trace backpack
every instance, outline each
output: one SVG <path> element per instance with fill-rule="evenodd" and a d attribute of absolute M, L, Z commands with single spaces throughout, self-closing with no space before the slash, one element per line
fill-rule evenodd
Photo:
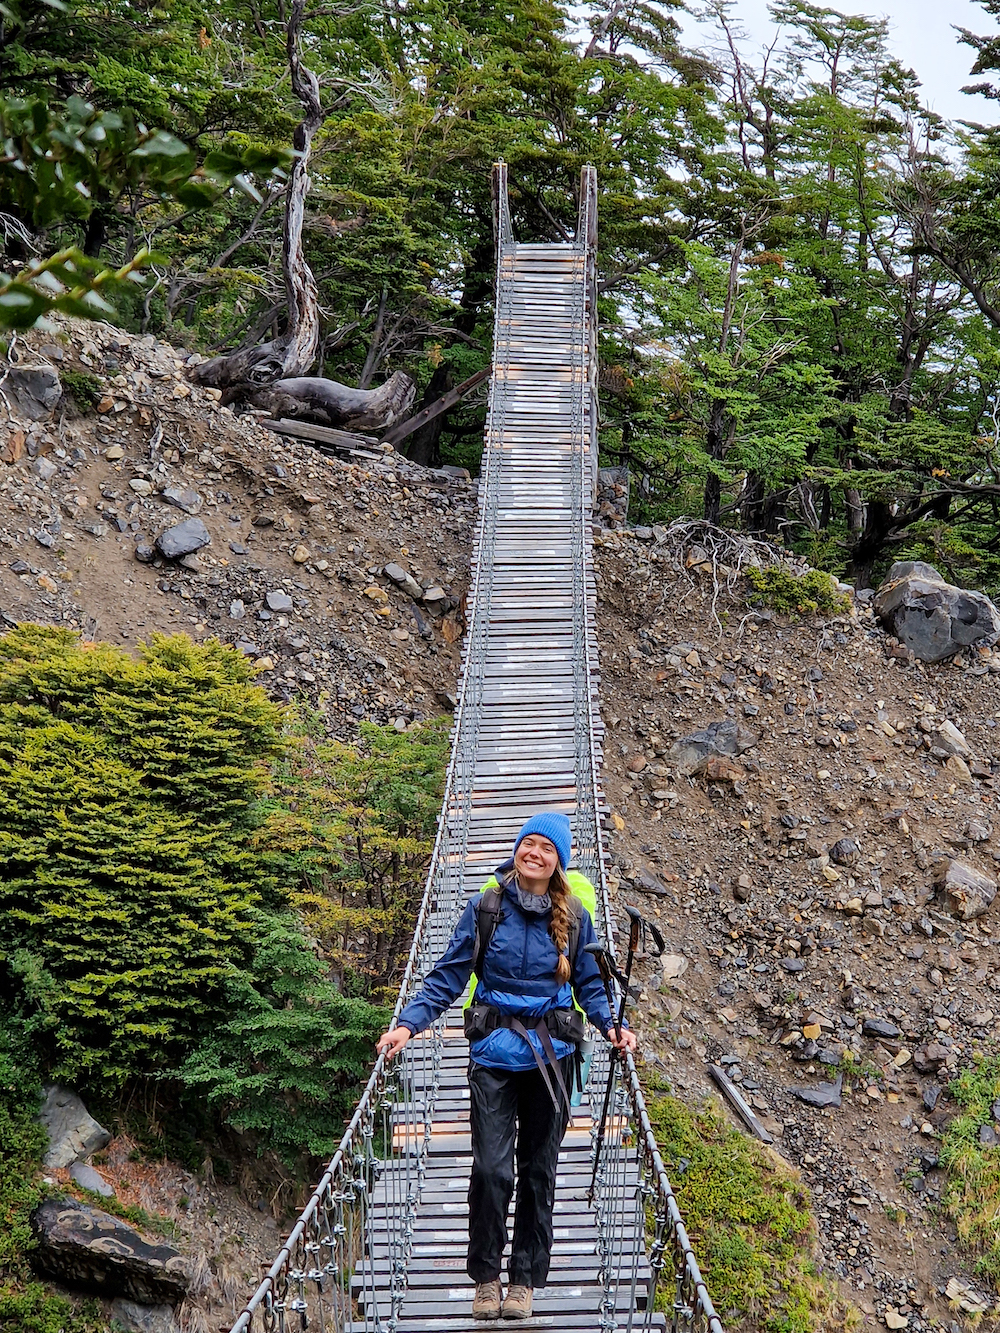
<path fill-rule="evenodd" d="M 477 907 L 475 940 L 473 958 L 473 972 L 476 978 L 482 978 L 485 956 L 501 917 L 504 889 L 493 882 L 483 890 Z M 580 898 L 575 892 L 569 896 L 569 924 L 567 944 L 567 953 L 572 969 L 578 949 L 584 906 Z"/>

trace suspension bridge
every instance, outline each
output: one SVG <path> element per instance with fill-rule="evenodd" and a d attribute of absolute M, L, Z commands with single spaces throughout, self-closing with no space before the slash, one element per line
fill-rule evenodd
<path fill-rule="evenodd" d="M 445 946 L 463 906 L 508 854 L 523 820 L 542 809 L 567 812 L 572 822 L 577 867 L 597 886 L 597 934 L 611 943 L 615 934 L 605 880 L 600 773 L 602 753 L 591 519 L 597 465 L 596 292 L 597 183 L 594 168 L 582 169 L 577 239 L 566 244 L 516 244 L 512 233 L 505 166 L 496 165 L 493 184 L 497 258 L 494 355 L 460 692 L 435 850 L 395 1013 L 418 988 Z M 470 1151 L 466 1046 L 458 1007 L 410 1043 L 393 1064 L 380 1056 L 336 1153 L 276 1258 L 230 1333 L 471 1333 L 484 1327 L 471 1319 L 473 1285 L 464 1272 Z M 611 1047 L 599 1037 L 584 1099 L 567 1132 L 559 1158 L 551 1272 L 524 1327 L 604 1333 L 670 1329 L 724 1333 L 699 1271 L 654 1138 L 632 1058 L 611 1060 Z M 592 1201 L 587 1201 L 608 1076 L 613 1085 Z"/>

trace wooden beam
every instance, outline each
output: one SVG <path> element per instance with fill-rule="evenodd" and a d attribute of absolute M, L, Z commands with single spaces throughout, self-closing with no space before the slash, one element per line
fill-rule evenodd
<path fill-rule="evenodd" d="M 486 367 L 440 397 L 408 420 L 397 424 L 382 435 L 381 443 L 396 446 L 424 425 L 452 407 L 476 387 L 489 378 L 492 373 L 492 367 Z"/>

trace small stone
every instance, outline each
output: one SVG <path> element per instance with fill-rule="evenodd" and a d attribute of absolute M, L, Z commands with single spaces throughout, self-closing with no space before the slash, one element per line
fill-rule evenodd
<path fill-rule="evenodd" d="M 106 460 L 112 462 L 121 460 L 124 456 L 124 451 L 121 445 L 115 444 L 106 449 L 104 456 Z"/>
<path fill-rule="evenodd" d="M 187 554 L 179 558 L 178 564 L 191 572 L 198 573 L 203 572 L 205 567 L 195 554 Z"/>
<path fill-rule="evenodd" d="M 904 1068 L 912 1061 L 912 1053 L 904 1048 L 900 1050 L 894 1058 L 893 1063 L 896 1068 Z"/>
<path fill-rule="evenodd" d="M 845 838 L 837 841 L 829 848 L 829 857 L 835 864 L 846 867 L 855 867 L 860 859 L 860 851 L 855 841 Z"/>
<path fill-rule="evenodd" d="M 246 608 L 242 599 L 235 599 L 230 603 L 229 614 L 231 619 L 240 620 L 244 618 L 246 613 Z"/>
<path fill-rule="evenodd" d="M 203 507 L 204 502 L 200 494 L 192 488 L 177 485 L 173 485 L 164 489 L 161 494 L 164 501 L 191 515 L 198 514 Z"/>
<path fill-rule="evenodd" d="M 134 557 L 139 563 L 150 564 L 154 560 L 156 552 L 152 546 L 144 543 L 139 543 L 135 546 L 134 553 Z"/>
<path fill-rule="evenodd" d="M 57 465 L 48 458 L 41 456 L 35 458 L 31 465 L 32 470 L 43 482 L 47 482 L 57 473 L 58 469 Z"/>
<path fill-rule="evenodd" d="M 749 900 L 753 886 L 753 882 L 749 875 L 742 873 L 733 885 L 733 897 L 738 902 L 745 902 Z"/>
<path fill-rule="evenodd" d="M 810 1040 L 815 1040 L 819 1038 L 821 1034 L 821 1026 L 817 1023 L 812 1024 L 808 1023 L 803 1025 L 802 1032 L 802 1036 Z"/>
<path fill-rule="evenodd" d="M 372 601 L 383 605 L 387 604 L 389 600 L 388 595 L 385 590 L 377 585 L 371 585 L 364 590 L 364 595 Z"/>
<path fill-rule="evenodd" d="M 130 479 L 129 484 L 130 489 L 137 494 L 141 496 L 149 496 L 152 492 L 153 488 L 152 484 L 145 478 L 138 477 Z"/>
<path fill-rule="evenodd" d="M 640 773 L 646 768 L 647 762 L 644 756 L 640 754 L 636 754 L 629 759 L 626 766 L 628 771 L 634 773 Z"/>
<path fill-rule="evenodd" d="M 837 1107 L 841 1106 L 841 1093 L 844 1076 L 840 1075 L 834 1083 L 821 1083 L 809 1086 L 790 1088 L 789 1092 L 803 1102 L 817 1108 Z"/>
<path fill-rule="evenodd" d="M 962 757 L 953 753 L 945 762 L 944 768 L 956 781 L 965 785 L 972 785 L 972 775 L 968 765 Z"/>
<path fill-rule="evenodd" d="M 1000 1141 L 997 1136 L 995 1129 L 990 1125 L 980 1125 L 978 1132 L 978 1142 L 980 1147 L 989 1148 L 996 1147 Z"/>
<path fill-rule="evenodd" d="M 258 658 L 256 662 L 256 667 L 259 672 L 266 672 L 274 669 L 275 664 L 272 658 L 268 654 Z"/>
<path fill-rule="evenodd" d="M 901 1036 L 901 1030 L 894 1024 L 886 1020 L 874 1018 L 864 1020 L 862 1028 L 864 1035 L 875 1038 L 895 1039 Z"/>
<path fill-rule="evenodd" d="M 938 873 L 937 880 L 948 910 L 961 920 L 968 921 L 983 915 L 991 905 L 997 893 L 997 883 L 987 875 L 962 860 L 952 859 L 946 861 Z"/>
<path fill-rule="evenodd" d="M 279 590 L 268 590 L 265 595 L 265 602 L 268 609 L 273 612 L 288 612 L 293 610 L 293 600 L 289 595 Z"/>
<path fill-rule="evenodd" d="M 58 586 L 52 578 L 46 574 L 38 575 L 37 583 L 39 587 L 51 594 L 55 594 L 58 590 Z"/>
<path fill-rule="evenodd" d="M 666 981 L 677 980 L 687 972 L 689 965 L 688 961 L 683 955 L 673 954 L 664 954 L 660 960 L 663 978 Z"/>
<path fill-rule="evenodd" d="M 308 547 L 303 544 L 298 544 L 292 553 L 292 560 L 297 564 L 303 564 L 310 559 L 310 551 Z"/>
<path fill-rule="evenodd" d="M 896 1330 L 907 1329 L 909 1321 L 907 1317 L 900 1314 L 892 1308 L 888 1308 L 885 1313 L 884 1318 L 884 1322 L 889 1329 Z"/>
<path fill-rule="evenodd" d="M 172 526 L 157 536 L 155 544 L 162 554 L 169 559 L 178 559 L 182 556 L 193 553 L 211 543 L 211 536 L 203 521 L 199 518 L 192 517 L 179 524 Z"/>
<path fill-rule="evenodd" d="M 70 1168 L 70 1177 L 83 1188 L 106 1198 L 114 1197 L 115 1191 L 99 1172 L 89 1165 L 79 1162 L 74 1162 Z"/>

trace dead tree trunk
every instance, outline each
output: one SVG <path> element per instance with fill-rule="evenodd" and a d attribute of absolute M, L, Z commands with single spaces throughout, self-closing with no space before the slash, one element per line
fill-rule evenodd
<path fill-rule="evenodd" d="M 200 383 L 231 390 L 264 385 L 305 374 L 315 362 L 319 341 L 319 312 L 316 280 L 304 256 L 302 240 L 306 196 L 310 185 L 309 167 L 313 137 L 323 121 L 318 77 L 301 61 L 305 0 L 290 0 L 286 34 L 286 48 L 293 92 L 303 108 L 303 117 L 293 134 L 294 161 L 286 193 L 282 264 L 287 307 L 287 321 L 284 333 L 267 343 L 210 359 L 195 368 L 192 376 Z"/>

